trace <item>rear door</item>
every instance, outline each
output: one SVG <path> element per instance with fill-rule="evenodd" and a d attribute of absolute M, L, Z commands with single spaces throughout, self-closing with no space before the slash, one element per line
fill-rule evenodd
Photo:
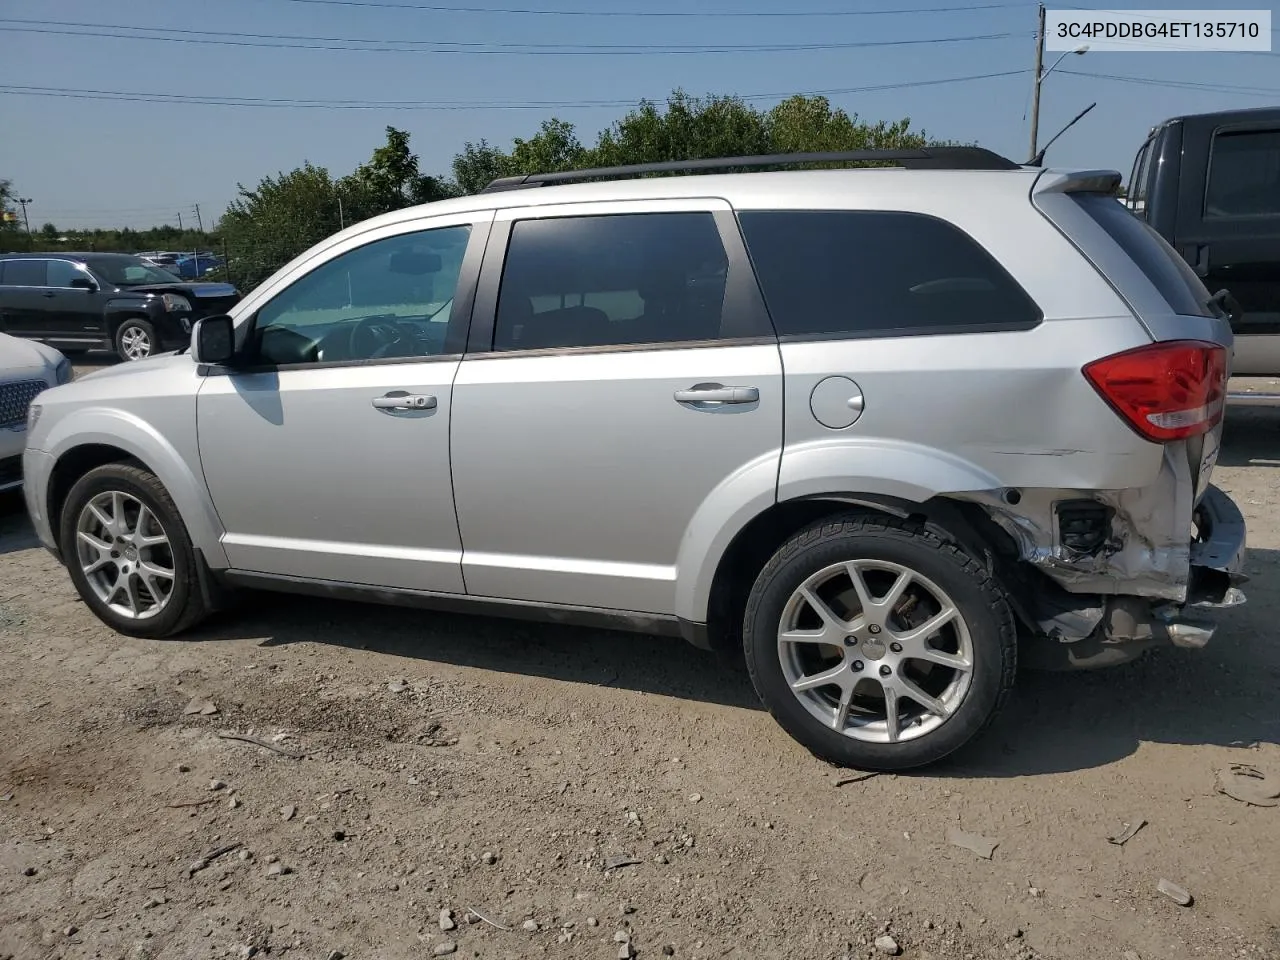
<path fill-rule="evenodd" d="M 478 596 L 666 615 L 675 614 L 677 561 L 682 542 L 722 489 L 749 472 L 772 502 L 782 439 L 782 371 L 779 352 L 728 203 L 710 199 L 551 206 L 500 211 L 489 243 L 469 349 L 455 381 L 451 455 L 467 593 Z"/>
<path fill-rule="evenodd" d="M 1231 324 L 1236 335 L 1234 373 L 1242 375 L 1280 375 L 1280 117 L 1265 121 L 1219 123 L 1210 118 L 1190 118 L 1185 140 L 1184 161 L 1176 245 L 1212 293 L 1226 287 L 1239 302 L 1244 314 Z"/>
<path fill-rule="evenodd" d="M 15 336 L 43 339 L 48 336 L 50 316 L 52 312 L 54 293 L 47 288 L 47 261 L 39 258 L 5 260 L 0 265 L 0 330 Z"/>

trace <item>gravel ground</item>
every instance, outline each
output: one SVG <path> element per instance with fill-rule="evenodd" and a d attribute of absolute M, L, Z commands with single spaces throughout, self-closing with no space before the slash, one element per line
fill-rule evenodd
<path fill-rule="evenodd" d="M 986 737 L 927 773 L 856 779 L 807 755 L 758 707 L 745 675 L 677 641 L 257 594 L 186 640 L 151 642 L 111 634 L 78 601 L 63 570 L 35 543 L 17 497 L 0 498 L 0 958 L 415 958 L 450 955 L 491 958 L 828 958 L 877 956 L 892 948 L 909 958 L 1280 958 L 1280 808 L 1252 807 L 1216 791 L 1215 772 L 1237 762 L 1280 776 L 1280 521 L 1280 410 L 1233 410 L 1217 482 L 1236 497 L 1250 523 L 1249 604 L 1232 612 L 1206 651 L 1167 651 L 1101 674 L 1022 676 L 1009 709 Z M 946 841 L 955 827 L 999 842 L 989 861 Z M 1156 889 L 1162 879 L 1186 888 L 1194 902 L 1183 907 Z M 1147 824 L 1122 846 L 1107 839 L 1139 819 Z"/>

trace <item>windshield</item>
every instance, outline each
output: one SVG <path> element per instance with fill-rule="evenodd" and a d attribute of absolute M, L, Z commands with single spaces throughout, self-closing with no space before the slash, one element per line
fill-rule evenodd
<path fill-rule="evenodd" d="M 139 258 L 113 257 L 86 261 L 92 270 L 108 283 L 118 286 L 183 282 L 176 275 L 158 267 L 150 265 Z"/>

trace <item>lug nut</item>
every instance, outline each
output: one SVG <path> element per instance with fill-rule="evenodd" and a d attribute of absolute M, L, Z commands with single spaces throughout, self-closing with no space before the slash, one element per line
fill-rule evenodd
<path fill-rule="evenodd" d="M 851 666 L 853 671 L 858 672 L 862 671 L 864 668 L 863 662 L 859 660 L 854 660 Z"/>
<path fill-rule="evenodd" d="M 891 668 L 887 665 L 882 665 L 879 670 L 879 672 L 882 677 L 888 677 L 891 673 Z"/>
<path fill-rule="evenodd" d="M 901 653 L 903 648 L 901 644 L 896 642 L 892 642 L 890 646 L 891 651 L 895 653 Z"/>
<path fill-rule="evenodd" d="M 872 634 L 876 634 L 880 633 L 881 628 L 877 625 L 871 624 L 868 631 Z"/>
<path fill-rule="evenodd" d="M 844 643 L 849 646 L 857 645 L 857 638 L 853 636 L 846 636 L 844 639 Z"/>

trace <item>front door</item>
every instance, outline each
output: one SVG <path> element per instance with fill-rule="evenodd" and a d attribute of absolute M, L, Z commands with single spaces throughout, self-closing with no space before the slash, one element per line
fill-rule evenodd
<path fill-rule="evenodd" d="M 779 353 L 730 210 L 722 200 L 594 204 L 501 211 L 495 221 L 473 324 L 473 341 L 455 382 L 452 457 L 466 587 L 471 595 L 668 615 L 674 612 L 678 553 L 696 518 L 715 510 L 717 490 L 750 473 L 771 502 L 782 438 L 782 373 Z"/>
<path fill-rule="evenodd" d="M 67 260 L 51 259 L 48 263 L 47 287 L 52 296 L 48 298 L 47 327 L 49 340 L 59 346 L 88 348 L 100 344 L 106 337 L 104 315 L 105 302 L 107 297 L 96 280 L 80 265 Z M 85 283 L 92 283 L 93 289 L 87 288 Z M 81 285 L 73 287 L 73 281 Z"/>
<path fill-rule="evenodd" d="M 198 398 L 199 447 L 205 478 L 225 532 L 224 543 L 230 565 L 237 570 L 325 581 L 449 593 L 463 593 L 459 542 L 448 453 L 452 392 L 488 226 L 486 213 L 392 226 L 344 243 L 335 254 L 287 285 L 255 312 L 243 359 L 231 372 L 207 376 Z"/>

